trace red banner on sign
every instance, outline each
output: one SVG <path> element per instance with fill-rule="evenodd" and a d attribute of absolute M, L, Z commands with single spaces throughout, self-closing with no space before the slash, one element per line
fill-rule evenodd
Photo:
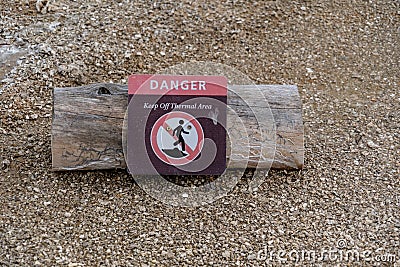
<path fill-rule="evenodd" d="M 227 92 L 227 79 L 222 76 L 202 76 L 188 75 L 184 76 L 170 75 L 132 75 L 129 77 L 128 88 L 128 93 L 132 95 L 134 94 L 155 95 L 196 95 L 200 96 L 204 95 L 211 96 L 226 96 Z"/>

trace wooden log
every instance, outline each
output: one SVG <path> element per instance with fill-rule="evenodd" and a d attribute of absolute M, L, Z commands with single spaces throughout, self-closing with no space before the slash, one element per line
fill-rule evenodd
<path fill-rule="evenodd" d="M 244 164 L 251 168 L 302 169 L 304 162 L 304 146 L 301 101 L 296 86 L 282 85 L 235 85 L 228 87 L 228 114 L 227 129 L 228 133 L 227 152 L 229 168 L 235 168 Z M 127 106 L 127 86 L 115 84 L 95 84 L 79 87 L 55 88 L 53 94 L 52 151 L 52 167 L 54 171 L 112 169 L 126 168 L 124 153 L 123 132 L 124 119 Z"/>

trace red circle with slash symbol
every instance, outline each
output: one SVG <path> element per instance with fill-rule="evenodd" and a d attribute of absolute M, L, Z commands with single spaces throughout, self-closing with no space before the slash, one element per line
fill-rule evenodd
<path fill-rule="evenodd" d="M 155 123 L 152 128 L 151 135 L 151 146 L 154 152 L 159 159 L 168 164 L 178 166 L 187 164 L 193 161 L 200 153 L 203 147 L 204 141 L 204 133 L 201 125 L 195 117 L 187 113 L 179 111 L 172 111 L 161 116 Z"/>

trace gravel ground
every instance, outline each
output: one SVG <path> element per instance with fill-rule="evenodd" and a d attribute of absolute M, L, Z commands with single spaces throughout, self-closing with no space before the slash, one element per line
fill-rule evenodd
<path fill-rule="evenodd" d="M 241 265 L 280 265 L 285 257 L 292 266 L 299 255 L 297 265 L 380 265 L 387 266 L 400 265 L 400 112 L 399 69 L 400 1 L 211 1 L 175 1 L 149 3 L 145 1 L 44 1 L 37 3 L 31 0 L 1 1 L 0 10 L 1 91 L 0 101 L 0 266 L 128 266 Z M 123 171 L 51 173 L 51 132 L 52 88 L 99 82 L 125 83 L 130 73 L 153 73 L 175 64 L 192 60 L 211 61 L 223 63 L 242 71 L 257 83 L 270 84 L 298 84 L 303 102 L 306 146 L 306 161 L 304 170 L 297 172 L 271 171 L 258 191 L 249 194 L 247 185 L 249 178 L 243 178 L 230 195 L 209 205 L 196 208 L 177 208 L 164 205 L 144 193 Z M 360 259 L 340 258 L 339 253 L 359 251 Z M 302 253 L 313 250 L 318 257 L 302 258 Z M 324 254 L 324 250 L 336 251 L 335 257 Z M 12 51 L 18 51 L 18 57 L 12 56 Z"/>

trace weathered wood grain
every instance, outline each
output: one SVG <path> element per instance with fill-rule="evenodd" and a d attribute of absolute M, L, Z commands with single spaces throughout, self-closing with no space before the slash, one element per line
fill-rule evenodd
<path fill-rule="evenodd" d="M 234 168 L 244 163 L 249 167 L 287 169 L 299 169 L 303 167 L 304 161 L 304 146 L 301 101 L 296 86 L 282 85 L 235 85 L 229 86 L 228 103 L 228 115 L 227 130 L 229 135 L 227 148 L 227 152 L 230 168 Z M 52 128 L 52 166 L 54 171 L 73 170 L 86 170 L 126 168 L 123 139 L 123 123 L 127 106 L 127 86 L 115 84 L 95 84 L 87 86 L 64 88 L 55 88 L 53 94 L 54 106 Z"/>

